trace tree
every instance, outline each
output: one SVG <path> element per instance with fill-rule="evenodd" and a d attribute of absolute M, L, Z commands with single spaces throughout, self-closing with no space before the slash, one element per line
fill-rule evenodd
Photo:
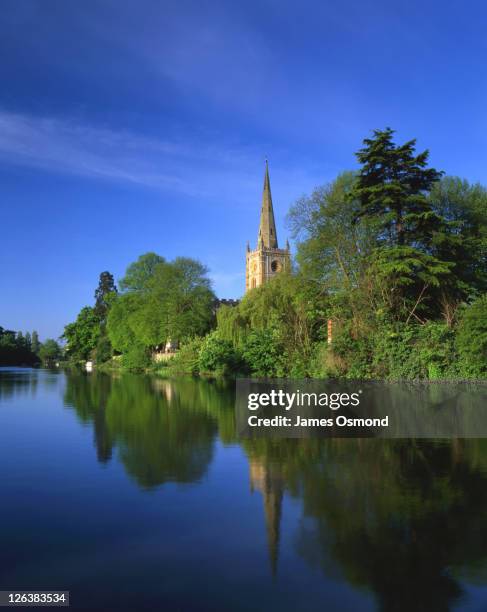
<path fill-rule="evenodd" d="M 487 293 L 473 303 L 464 309 L 458 327 L 456 343 L 460 358 L 460 366 L 464 375 L 482 378 L 487 375 Z"/>
<path fill-rule="evenodd" d="M 38 332 L 34 330 L 32 333 L 31 346 L 31 352 L 37 355 L 39 351 L 40 345 L 39 341 Z"/>
<path fill-rule="evenodd" d="M 100 321 L 93 308 L 87 306 L 81 310 L 75 322 L 65 326 L 64 332 L 62 337 L 67 340 L 67 347 L 66 351 L 68 356 L 76 361 L 89 359 L 97 344 L 100 333 Z"/>
<path fill-rule="evenodd" d="M 374 137 L 363 140 L 365 147 L 356 154 L 361 165 L 354 188 L 349 196 L 358 202 L 357 222 L 363 219 L 373 219 L 378 225 L 375 255 L 372 261 L 373 274 L 379 281 L 388 308 L 398 319 L 406 316 L 408 321 L 413 316 L 421 321 L 417 313 L 424 311 L 428 314 L 434 311 L 436 305 L 431 303 L 431 287 L 438 288 L 451 273 L 452 264 L 433 255 L 433 245 L 440 240 L 440 236 L 445 230 L 445 224 L 433 207 L 427 195 L 443 174 L 432 168 L 427 168 L 428 150 L 415 155 L 415 139 L 397 146 L 392 140 L 394 130 L 374 130 Z"/>
<path fill-rule="evenodd" d="M 108 362 L 112 357 L 113 352 L 111 343 L 106 331 L 99 336 L 96 348 L 95 356 L 96 361 L 98 364 Z"/>
<path fill-rule="evenodd" d="M 107 333 L 113 348 L 120 353 L 128 352 L 137 341 L 136 337 L 131 325 L 131 318 L 142 305 L 139 295 L 128 293 L 118 297 L 110 310 L 107 323 Z"/>
<path fill-rule="evenodd" d="M 109 313 L 107 327 L 109 337 L 114 349 L 125 354 L 135 344 L 152 349 L 169 341 L 184 341 L 194 337 L 204 335 L 212 326 L 214 319 L 213 309 L 215 297 L 212 291 L 206 268 L 197 261 L 187 258 L 178 258 L 172 262 L 159 261 L 142 283 L 138 282 L 136 291 L 135 285 L 129 284 L 132 288 L 117 298 Z M 128 269 L 137 272 L 137 266 Z M 137 265 L 144 259 L 139 257 Z M 141 277 L 136 275 L 139 281 Z"/>
<path fill-rule="evenodd" d="M 0 365 L 5 366 L 12 366 L 17 365 L 24 366 L 35 365 L 39 362 L 37 355 L 33 354 L 30 347 L 26 342 L 22 333 L 11 330 L 7 330 L 0 326 Z"/>
<path fill-rule="evenodd" d="M 51 339 L 47 339 L 42 344 L 39 351 L 39 356 L 42 362 L 46 363 L 50 363 L 54 362 L 60 358 L 62 353 L 61 349 L 59 345 L 55 340 Z"/>
<path fill-rule="evenodd" d="M 25 337 L 25 344 L 26 348 L 30 351 L 32 350 L 32 340 L 30 332 L 26 332 Z"/>
<path fill-rule="evenodd" d="M 326 330 L 326 319 L 323 309 L 323 298 L 309 282 L 300 275 L 289 274 L 282 272 L 267 283 L 248 292 L 237 307 L 220 307 L 217 313 L 217 330 L 220 338 L 231 342 L 236 349 L 246 352 L 248 364 L 251 370 L 272 372 L 302 376 L 306 375 L 312 348 L 312 343 L 321 339 Z M 267 350 L 272 357 L 266 361 L 264 355 Z M 273 366 L 269 363 L 274 360 Z"/>
<path fill-rule="evenodd" d="M 129 318 L 130 326 L 138 341 L 144 345 L 154 347 L 165 343 L 169 340 L 183 341 L 197 335 L 204 335 L 211 327 L 213 320 L 213 305 L 215 297 L 211 289 L 206 268 L 197 261 L 187 258 L 178 258 L 172 262 L 160 263 L 156 268 L 154 274 L 147 286 L 146 291 L 131 302 L 133 310 Z"/>
<path fill-rule="evenodd" d="M 102 324 L 106 322 L 108 311 L 113 300 L 117 293 L 117 288 L 116 288 L 113 276 L 110 272 L 106 271 L 100 274 L 99 283 L 98 287 L 95 292 L 95 303 L 94 312 Z"/>
<path fill-rule="evenodd" d="M 374 250 L 378 230 L 377 223 L 371 219 L 363 219 L 361 223 L 355 223 L 359 210 L 359 202 L 351 197 L 357 177 L 351 172 L 343 172 L 333 182 L 315 189 L 310 196 L 303 197 L 291 207 L 287 219 L 293 237 L 297 242 L 297 261 L 300 273 L 305 280 L 308 293 L 314 294 L 310 299 L 317 306 L 326 299 L 328 317 L 338 316 L 343 317 L 344 313 L 355 320 L 356 327 L 362 327 L 370 312 L 377 309 L 374 280 L 370 268 L 370 258 Z"/>
<path fill-rule="evenodd" d="M 416 139 L 411 140 L 402 145 L 395 145 L 392 140 L 394 130 L 387 128 L 383 130 L 374 130 L 374 137 L 363 140 L 365 147 L 357 152 L 356 156 L 361 165 L 351 197 L 356 198 L 359 204 L 358 217 L 375 217 L 379 220 L 382 231 L 378 238 L 392 246 L 413 245 L 426 245 L 430 243 L 432 233 L 438 226 L 439 218 L 435 215 L 427 196 L 436 181 L 441 178 L 442 172 L 426 167 L 429 154 L 427 150 L 415 156 Z"/>
<path fill-rule="evenodd" d="M 208 271 L 206 267 L 198 261 L 190 258 L 178 257 L 172 263 L 157 266 L 153 278 L 149 284 L 151 297 L 147 314 L 153 328 L 156 321 L 159 328 L 159 334 L 158 343 L 170 340 L 182 341 L 197 336 L 204 335 L 214 323 L 214 313 L 213 308 L 215 296 L 211 288 L 211 283 L 207 275 Z"/>
<path fill-rule="evenodd" d="M 439 259 L 447 261 L 451 264 L 451 273 L 437 290 L 437 300 L 441 305 L 443 316 L 448 324 L 452 325 L 459 305 L 464 301 L 471 301 L 487 290 L 487 190 L 479 184 L 470 185 L 468 181 L 455 177 L 445 177 L 434 185 L 429 197 L 433 209 L 444 221 L 444 231 L 436 235 L 433 245 L 433 254 Z"/>
<path fill-rule="evenodd" d="M 152 251 L 141 256 L 127 268 L 125 276 L 119 281 L 120 288 L 124 291 L 142 291 L 147 289 L 149 283 L 153 276 L 158 265 L 164 263 L 165 259 Z"/>

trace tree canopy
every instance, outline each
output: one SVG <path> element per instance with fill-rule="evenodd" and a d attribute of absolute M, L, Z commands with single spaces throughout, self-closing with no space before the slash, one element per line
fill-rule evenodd
<path fill-rule="evenodd" d="M 125 291 L 115 302 L 108 318 L 108 335 L 115 349 L 120 352 L 127 351 L 135 343 L 151 349 L 170 341 L 183 341 L 198 335 L 204 335 L 211 327 L 214 317 L 214 296 L 205 266 L 193 259 L 180 257 L 169 263 L 153 254 L 147 254 L 129 267 L 123 283 Z"/>

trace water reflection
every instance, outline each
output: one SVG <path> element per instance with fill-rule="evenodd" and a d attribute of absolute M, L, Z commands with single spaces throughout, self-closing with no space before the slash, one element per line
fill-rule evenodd
<path fill-rule="evenodd" d="M 203 478 L 212 460 L 214 443 L 218 429 L 218 416 L 219 406 L 224 400 L 225 391 L 206 385 L 180 384 L 139 376 L 123 376 L 116 378 L 105 375 L 77 373 L 68 376 L 64 400 L 66 406 L 74 408 L 81 422 L 92 422 L 98 459 L 102 462 L 108 461 L 116 447 L 118 457 L 128 473 L 141 487 L 151 489 L 172 480 L 181 483 L 198 482 Z"/>
<path fill-rule="evenodd" d="M 14 398 L 28 395 L 35 396 L 37 389 L 39 377 L 36 370 L 21 368 L 14 368 L 0 367 L 0 403 Z M 46 376 L 46 385 L 56 384 L 58 377 L 54 376 Z"/>
<path fill-rule="evenodd" d="M 171 481 L 188 484 L 202 482 L 212 461 L 218 439 L 224 444 L 239 444 L 247 456 L 251 490 L 261 493 L 271 570 L 278 575 L 286 496 L 301 504 L 301 519 L 290 527 L 295 550 L 308 565 L 319 569 L 323 575 L 374 595 L 379 611 L 429 610 L 442 611 L 464 606 L 468 584 L 487 585 L 487 440 L 439 440 L 315 439 L 269 439 L 237 440 L 235 436 L 234 393 L 232 385 L 186 380 L 168 381 L 139 376 L 112 377 L 103 375 L 67 374 L 64 395 L 65 407 L 74 410 L 79 421 L 92 427 L 98 461 L 105 463 L 116 457 L 133 480 L 143 489 L 153 489 Z"/>

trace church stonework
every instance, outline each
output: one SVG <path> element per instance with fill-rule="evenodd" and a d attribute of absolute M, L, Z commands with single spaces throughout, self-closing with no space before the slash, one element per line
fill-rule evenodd
<path fill-rule="evenodd" d="M 247 245 L 246 262 L 246 292 L 265 283 L 281 271 L 290 269 L 290 253 L 289 244 L 288 242 L 285 249 L 279 249 L 278 244 L 270 186 L 268 166 L 267 160 L 266 162 L 261 213 L 257 245 L 256 250 L 250 250 L 249 244 Z"/>

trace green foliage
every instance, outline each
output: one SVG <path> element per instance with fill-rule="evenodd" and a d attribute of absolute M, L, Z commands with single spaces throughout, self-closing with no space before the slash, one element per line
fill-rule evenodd
<path fill-rule="evenodd" d="M 243 315 L 239 306 L 235 307 L 233 306 L 223 305 L 218 308 L 216 315 L 218 332 L 220 337 L 231 342 L 236 346 L 241 346 L 249 330 L 249 324 L 246 317 Z"/>
<path fill-rule="evenodd" d="M 377 333 L 374 338 L 374 358 L 373 363 L 374 377 L 396 380 L 401 379 L 440 379 L 453 378 L 457 376 L 457 362 L 454 344 L 454 334 L 452 329 L 442 322 L 430 322 L 424 325 L 398 325 L 384 329 L 382 333 Z"/>
<path fill-rule="evenodd" d="M 368 379 L 372 377 L 371 363 L 372 355 L 371 339 L 369 335 L 365 333 L 357 336 L 354 332 L 351 322 L 347 321 L 335 327 L 333 334 L 333 345 L 329 349 L 325 362 L 324 372 L 326 375 L 356 379 Z"/>
<path fill-rule="evenodd" d="M 19 332 L 4 329 L 3 327 L 0 327 L 0 366 L 13 366 L 17 365 L 29 366 L 36 365 L 39 361 L 38 355 L 32 351 L 32 345 L 28 333 L 24 336 Z M 37 344 L 37 349 L 39 348 Z"/>
<path fill-rule="evenodd" d="M 290 210 L 288 220 L 293 236 L 297 241 L 297 259 L 302 286 L 306 288 L 307 311 L 312 315 L 313 326 L 319 336 L 318 340 L 325 340 L 326 318 L 352 320 L 355 328 L 367 326 L 367 321 L 382 306 L 383 296 L 371 265 L 371 259 L 376 247 L 378 220 L 363 217 L 360 223 L 356 222 L 359 209 L 359 202 L 351 196 L 357 177 L 350 171 L 339 175 L 334 182 L 316 189 L 309 197 L 301 198 Z M 312 352 L 316 353 L 314 346 Z"/>
<path fill-rule="evenodd" d="M 224 443 L 235 443 L 235 418 L 233 386 L 222 381 L 186 380 L 159 380 L 146 376 L 124 374 L 114 377 L 94 371 L 89 377 L 72 370 L 66 376 L 65 404 L 82 423 L 94 425 L 94 442 L 99 461 L 105 463 L 115 454 L 132 479 L 142 488 L 156 490 L 165 483 L 185 483 L 198 482 L 210 467 L 217 430 Z"/>
<path fill-rule="evenodd" d="M 143 345 L 135 342 L 122 356 L 121 362 L 124 369 L 131 372 L 144 372 L 151 364 L 151 354 L 149 349 Z"/>
<path fill-rule="evenodd" d="M 37 355 L 39 351 L 40 346 L 38 332 L 34 330 L 32 333 L 31 346 L 31 350 L 33 354 Z"/>
<path fill-rule="evenodd" d="M 249 333 L 244 342 L 242 348 L 242 355 L 250 371 L 250 374 L 255 377 L 275 377 L 282 376 L 285 370 L 285 364 L 283 361 L 283 353 L 282 348 L 274 332 L 270 329 L 264 329 L 260 330 L 255 330 Z"/>
<path fill-rule="evenodd" d="M 95 300 L 94 312 L 102 324 L 105 322 L 111 305 L 113 302 L 117 294 L 117 288 L 116 288 L 113 276 L 110 272 L 106 271 L 100 274 L 99 280 L 99 284 L 95 292 Z"/>
<path fill-rule="evenodd" d="M 63 337 L 67 341 L 66 353 L 69 358 L 75 361 L 84 361 L 90 358 L 92 351 L 96 348 L 100 334 L 100 319 L 95 313 L 93 308 L 86 306 L 80 312 L 75 322 L 65 326 Z"/>
<path fill-rule="evenodd" d="M 442 173 L 427 167 L 429 151 L 415 155 L 415 139 L 398 146 L 391 140 L 395 130 L 387 128 L 383 130 L 374 130 L 374 137 L 365 139 L 363 148 L 356 154 L 361 166 L 351 197 L 359 202 L 358 218 L 365 217 L 373 217 L 379 221 L 380 231 L 378 237 L 381 242 L 393 246 L 414 245 L 428 246 L 431 234 L 439 225 L 439 217 L 434 213 L 427 195 L 436 181 L 440 179 Z"/>
<path fill-rule="evenodd" d="M 77 322 L 66 327 L 69 353 L 85 359 L 96 348 L 97 359 L 109 359 L 112 350 L 122 354 L 125 367 L 140 368 L 150 353 L 160 350 L 169 340 L 181 346 L 180 352 L 159 367 L 170 373 L 205 373 L 223 375 L 244 372 L 256 376 L 341 376 L 349 378 L 424 379 L 487 375 L 487 362 L 483 307 L 487 286 L 487 189 L 428 168 L 428 152 L 416 153 L 414 139 L 400 145 L 393 142 L 393 129 L 376 130 L 356 155 L 361 165 L 357 172 L 343 172 L 332 183 L 316 188 L 311 195 L 300 199 L 289 211 L 288 221 L 297 245 L 297 269 L 281 273 L 263 285 L 246 293 L 237 307 L 221 306 L 215 314 L 215 300 L 205 266 L 194 260 L 180 257 L 171 262 L 154 253 L 146 253 L 129 266 L 120 284 L 123 293 L 118 296 L 110 273 L 102 273 L 95 309 L 83 309 Z M 333 341 L 327 342 L 327 320 L 333 321 Z"/>
<path fill-rule="evenodd" d="M 57 342 L 53 339 L 48 339 L 42 343 L 39 352 L 39 357 L 43 363 L 51 364 L 55 362 L 61 358 L 62 352 L 61 348 Z"/>
<path fill-rule="evenodd" d="M 443 219 L 443 231 L 433 237 L 432 252 L 440 259 L 449 263 L 451 273 L 436 291 L 436 301 L 440 303 L 443 315 L 451 324 L 454 320 L 456 310 L 461 302 L 470 301 L 487 290 L 487 190 L 479 184 L 471 185 L 465 180 L 455 177 L 446 177 L 433 186 L 429 198 L 434 211 Z"/>
<path fill-rule="evenodd" d="M 83 308 L 78 315 L 76 321 L 65 326 L 63 337 L 67 342 L 66 355 L 71 361 L 77 362 L 95 359 L 100 363 L 109 359 L 112 353 L 112 349 L 106 332 L 107 317 L 113 305 L 117 300 L 118 293 L 114 282 L 113 275 L 106 271 L 100 274 L 99 285 L 95 292 L 95 304 L 93 308 L 87 306 Z M 34 334 L 31 342 L 34 344 Z"/>
<path fill-rule="evenodd" d="M 134 275 L 139 281 L 139 290 L 131 289 L 117 299 L 113 305 L 109 314 L 107 327 L 109 337 L 115 350 L 122 352 L 129 350 L 134 341 L 148 348 L 154 348 L 164 344 L 169 340 L 182 342 L 198 335 L 203 335 L 212 327 L 214 316 L 213 311 L 214 297 L 205 267 L 197 261 L 186 258 L 178 258 L 172 262 L 160 261 L 151 268 L 150 277 L 145 276 L 143 292 L 140 288 L 140 269 L 130 266 L 128 276 L 133 281 L 124 280 L 125 286 L 133 286 Z"/>
<path fill-rule="evenodd" d="M 437 294 L 440 287 L 449 284 L 453 265 L 435 245 L 445 244 L 448 238 L 448 224 L 435 209 L 428 194 L 443 174 L 427 166 L 428 151 L 415 155 L 415 139 L 398 146 L 392 141 L 393 129 L 374 130 L 374 137 L 364 140 L 364 147 L 356 154 L 361 166 L 350 198 L 358 202 L 357 223 L 370 218 L 376 223 L 375 250 L 371 263 L 381 282 L 381 294 L 387 308 L 398 321 L 414 316 L 424 322 L 438 309 Z"/>
<path fill-rule="evenodd" d="M 166 262 L 164 258 L 152 252 L 150 252 L 140 256 L 137 261 L 128 266 L 125 276 L 119 281 L 120 288 L 124 291 L 143 291 L 147 289 L 149 283 L 153 277 L 157 266 L 160 264 Z"/>
<path fill-rule="evenodd" d="M 256 375 L 269 376 L 281 375 L 303 376 L 307 375 L 310 356 L 313 350 L 313 342 L 321 338 L 326 325 L 323 299 L 302 276 L 283 272 L 265 284 L 247 293 L 237 307 L 221 307 L 217 313 L 217 328 L 219 337 L 231 343 L 235 350 L 246 353 L 245 361 L 248 369 Z M 269 359 L 264 355 L 269 350 Z"/>
<path fill-rule="evenodd" d="M 470 377 L 487 377 L 487 295 L 485 295 L 463 310 L 458 327 L 456 340 L 456 344 L 460 358 L 460 368 L 463 375 Z"/>
<path fill-rule="evenodd" d="M 120 353 L 128 352 L 136 341 L 136 337 L 130 323 L 132 315 L 137 312 L 140 305 L 140 299 L 138 295 L 132 294 L 125 294 L 118 297 L 112 306 L 108 317 L 107 326 L 107 333 L 110 341 L 114 349 Z"/>
<path fill-rule="evenodd" d="M 213 306 L 215 298 L 210 282 L 207 276 L 208 270 L 198 261 L 188 258 L 179 257 L 170 263 L 157 266 L 154 276 L 149 286 L 150 292 L 149 306 L 146 313 L 151 315 L 158 325 L 158 335 L 150 338 L 155 344 L 171 339 L 181 341 L 191 338 L 196 335 L 203 335 L 210 329 L 214 322 Z"/>
<path fill-rule="evenodd" d="M 167 374 L 179 374 L 196 375 L 199 373 L 200 363 L 200 354 L 204 340 L 200 337 L 196 337 L 183 344 L 180 348 L 165 364 L 165 370 Z"/>
<path fill-rule="evenodd" d="M 105 331 L 99 336 L 95 352 L 95 360 L 97 364 L 108 362 L 113 356 L 113 351 L 111 343 L 106 331 Z"/>
<path fill-rule="evenodd" d="M 473 307 L 462 309 L 461 305 L 485 294 L 487 287 L 487 189 L 453 177 L 441 178 L 441 173 L 427 166 L 428 151 L 416 155 L 414 139 L 400 146 L 392 141 L 393 130 L 376 131 L 357 155 L 361 166 L 357 173 L 343 173 L 331 184 L 318 188 L 308 197 L 302 198 L 292 207 L 288 217 L 292 233 L 297 242 L 298 273 L 313 290 L 310 301 L 319 307 L 311 331 L 311 349 L 304 352 L 304 370 L 315 376 L 344 376 L 352 378 L 444 378 L 485 375 L 487 359 L 483 351 L 482 318 Z M 329 347 L 322 332 L 327 318 L 333 319 L 333 342 Z M 470 327 L 475 330 L 476 342 L 469 340 Z M 265 312 L 272 313 L 272 307 L 266 305 Z M 459 311 L 463 316 L 457 327 Z"/>
<path fill-rule="evenodd" d="M 337 376 L 353 379 L 382 379 L 391 380 L 440 379 L 455 378 L 459 376 L 454 340 L 455 336 L 452 328 L 441 322 L 430 322 L 424 325 L 412 324 L 388 323 L 383 321 L 367 333 L 354 338 L 349 324 L 342 325 L 334 334 L 332 346 L 327 347 L 326 354 L 322 358 L 322 367 L 321 372 L 325 375 Z"/>
<path fill-rule="evenodd" d="M 373 249 L 375 236 L 372 222 L 355 223 L 359 209 L 359 203 L 351 196 L 356 182 L 356 175 L 351 172 L 343 172 L 330 184 L 316 188 L 310 196 L 301 198 L 290 209 L 287 219 L 293 236 L 297 241 L 297 259 L 301 270 L 308 282 L 318 283 L 330 291 L 348 291 L 358 286 L 365 271 L 366 259 Z"/>
<path fill-rule="evenodd" d="M 213 374 L 217 376 L 224 376 L 234 374 L 242 370 L 243 366 L 241 356 L 230 341 L 220 338 L 217 332 L 212 332 L 206 336 L 202 344 L 199 359 L 199 371 L 206 374 Z"/>

